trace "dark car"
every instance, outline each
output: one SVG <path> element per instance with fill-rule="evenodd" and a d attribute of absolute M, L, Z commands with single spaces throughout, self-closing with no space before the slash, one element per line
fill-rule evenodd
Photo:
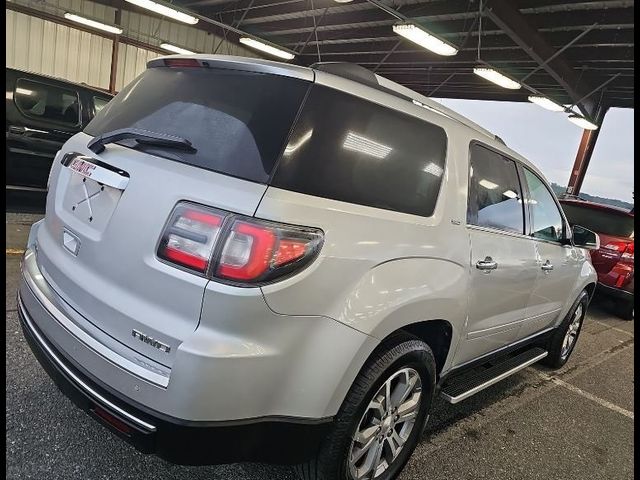
<path fill-rule="evenodd" d="M 46 191 L 49 172 L 55 155 L 66 140 L 83 129 L 96 113 L 110 101 L 113 95 L 101 90 L 59 79 L 9 68 L 6 68 L 6 190 Z"/>
<path fill-rule="evenodd" d="M 625 319 L 630 320 L 634 319 L 634 212 L 617 207 L 595 203 L 575 198 L 559 199 L 571 225 L 578 224 L 598 233 L 600 237 L 600 249 L 591 252 L 592 262 L 597 272 L 598 278 L 598 291 L 615 298 L 618 315 Z"/>

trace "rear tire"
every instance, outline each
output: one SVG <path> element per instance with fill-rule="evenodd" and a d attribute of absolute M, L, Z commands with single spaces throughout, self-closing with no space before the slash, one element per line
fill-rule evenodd
<path fill-rule="evenodd" d="M 623 300 L 625 301 L 620 301 L 620 303 L 616 305 L 616 315 L 623 319 L 631 321 L 634 320 L 634 304 L 633 300 L 629 301 L 630 300 Z"/>
<path fill-rule="evenodd" d="M 583 290 L 578 298 L 569 310 L 566 316 L 549 341 L 547 346 L 549 354 L 540 362 L 550 368 L 557 369 L 565 365 L 574 349 L 580 334 L 589 301 L 589 295 L 586 290 Z"/>
<path fill-rule="evenodd" d="M 393 480 L 399 475 L 421 437 L 431 405 L 434 391 L 436 366 L 432 351 L 426 343 L 408 334 L 399 334 L 381 344 L 360 371 L 335 418 L 333 429 L 324 441 L 316 457 L 310 461 L 295 468 L 301 480 L 359 480 L 363 478 L 379 480 Z M 371 477 L 373 470 L 379 473 Z M 408 394 L 407 400 L 401 400 Z M 368 475 L 363 474 L 368 469 Z"/>

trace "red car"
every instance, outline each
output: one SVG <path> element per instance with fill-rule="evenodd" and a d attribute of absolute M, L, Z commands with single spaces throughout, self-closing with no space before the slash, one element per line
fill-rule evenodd
<path fill-rule="evenodd" d="M 620 317 L 629 320 L 634 320 L 634 218 L 633 209 L 630 211 L 617 207 L 595 203 L 576 198 L 562 198 L 560 202 L 571 225 L 577 224 L 585 227 L 599 234 L 600 238 L 600 249 L 591 251 L 592 262 L 597 272 L 598 278 L 598 291 L 612 297 L 616 300 L 617 312 Z"/>

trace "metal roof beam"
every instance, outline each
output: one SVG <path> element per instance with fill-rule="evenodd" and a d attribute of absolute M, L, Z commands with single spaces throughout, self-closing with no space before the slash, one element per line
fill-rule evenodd
<path fill-rule="evenodd" d="M 566 61 L 560 55 L 550 62 L 546 61 L 557 53 L 554 48 L 550 46 L 537 30 L 530 25 L 522 14 L 508 2 L 504 0 L 490 0 L 486 6 L 483 13 L 497 25 L 517 44 L 563 87 L 571 99 L 575 102 L 581 101 L 576 105 L 582 112 L 590 117 L 596 113 L 596 104 L 591 98 L 581 99 L 591 88 L 584 82 L 580 83 L 580 77 Z"/>

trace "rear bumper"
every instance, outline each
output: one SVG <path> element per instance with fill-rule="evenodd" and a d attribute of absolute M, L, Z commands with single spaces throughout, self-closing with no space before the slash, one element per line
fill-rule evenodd
<path fill-rule="evenodd" d="M 62 392 L 81 408 L 122 438 L 144 453 L 153 453 L 173 463 L 195 465 L 255 461 L 274 463 L 298 463 L 309 459 L 316 451 L 331 427 L 331 419 L 302 421 L 298 419 L 277 418 L 224 422 L 194 422 L 170 418 L 158 412 L 154 412 L 125 398 L 92 376 L 55 347 L 35 324 L 19 295 L 18 298 L 18 311 L 24 335 L 35 356 Z"/>
<path fill-rule="evenodd" d="M 634 293 L 623 289 L 614 287 L 598 282 L 596 289 L 596 293 L 604 295 L 614 298 L 630 301 L 633 301 L 634 297 Z"/>

